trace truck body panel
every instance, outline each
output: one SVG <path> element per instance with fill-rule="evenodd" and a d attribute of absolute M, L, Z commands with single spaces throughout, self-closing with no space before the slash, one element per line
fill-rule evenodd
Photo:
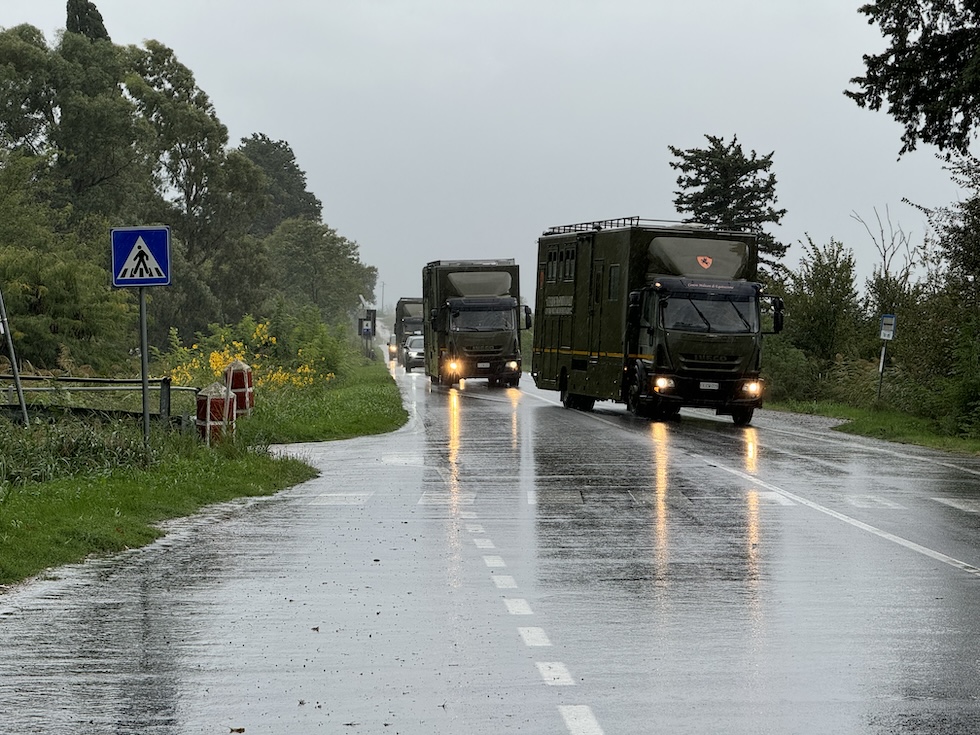
<path fill-rule="evenodd" d="M 499 383 L 517 387 L 521 376 L 520 330 L 530 321 L 529 310 L 520 305 L 519 282 L 519 267 L 512 258 L 486 260 L 441 260 L 428 263 L 422 271 L 425 350 L 425 371 L 432 381 L 449 385 L 467 378 L 486 378 L 492 386 Z"/>
<path fill-rule="evenodd" d="M 733 417 L 738 424 L 748 423 L 762 399 L 759 375 L 762 341 L 760 308 L 764 300 L 757 278 L 757 235 L 746 231 L 725 231 L 697 225 L 627 218 L 551 228 L 538 241 L 537 288 L 531 372 L 538 387 L 561 391 L 565 406 L 590 409 L 596 400 L 624 401 L 635 414 L 652 417 L 673 415 L 683 406 L 706 406 Z"/>

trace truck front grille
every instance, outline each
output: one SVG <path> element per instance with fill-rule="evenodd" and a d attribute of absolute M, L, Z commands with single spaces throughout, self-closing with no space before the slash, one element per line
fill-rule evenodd
<path fill-rule="evenodd" d="M 733 374 L 739 373 L 741 364 L 739 356 L 731 355 L 720 355 L 687 353 L 680 356 L 682 370 L 698 373 Z"/>
<path fill-rule="evenodd" d="M 502 345 L 481 345 L 479 346 L 466 346 L 464 349 L 466 355 L 474 358 L 495 356 L 501 354 L 503 347 Z"/>

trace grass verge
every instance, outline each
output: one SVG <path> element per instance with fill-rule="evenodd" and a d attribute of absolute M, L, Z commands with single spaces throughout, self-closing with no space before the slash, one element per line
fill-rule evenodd
<path fill-rule="evenodd" d="M 980 440 L 941 434 L 934 422 L 889 409 L 878 409 L 858 408 L 830 402 L 792 402 L 772 403 L 766 402 L 766 409 L 797 412 L 841 419 L 845 422 L 833 429 L 840 432 L 901 443 L 922 446 L 941 450 L 975 455 L 980 454 Z"/>
<path fill-rule="evenodd" d="M 53 458 L 44 464 L 63 464 L 63 476 L 39 482 L 29 480 L 32 470 L 10 473 L 0 487 L 0 587 L 37 576 L 50 567 L 77 562 L 91 555 L 112 553 L 144 545 L 161 536 L 160 521 L 190 515 L 206 506 L 242 497 L 269 495 L 315 476 L 317 471 L 300 461 L 269 454 L 268 444 L 335 439 L 385 432 L 400 427 L 407 419 L 397 386 L 381 362 L 353 368 L 343 379 L 322 386 L 257 395 L 255 413 L 241 420 L 234 440 L 209 448 L 202 445 L 195 435 L 154 432 L 151 442 L 153 458 L 147 462 L 94 469 L 85 465 L 73 472 L 73 460 L 59 460 L 66 453 L 66 435 L 85 434 L 61 426 L 46 433 L 37 428 L 11 427 L 31 434 L 29 441 L 51 443 L 37 452 Z M 118 443 L 120 435 L 140 429 L 118 423 L 99 428 L 107 443 Z M 0 467 L 14 455 L 0 457 Z M 81 454 L 93 453 L 88 447 Z"/>

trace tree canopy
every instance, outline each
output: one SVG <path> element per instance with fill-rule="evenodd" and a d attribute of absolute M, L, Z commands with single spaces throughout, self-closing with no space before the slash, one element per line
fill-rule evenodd
<path fill-rule="evenodd" d="M 728 144 L 719 136 L 705 135 L 709 147 L 683 150 L 674 146 L 668 146 L 671 153 L 680 160 L 668 163 L 672 168 L 681 172 L 676 181 L 679 190 L 675 192 L 674 205 L 679 213 L 690 213 L 692 221 L 724 227 L 748 227 L 760 231 L 760 260 L 773 266 L 789 247 L 778 242 L 771 234 L 762 232 L 763 225 L 779 223 L 787 210 L 776 208 L 776 176 L 770 171 L 774 152 L 760 156 L 753 149 L 747 157 L 735 135 Z"/>
<path fill-rule="evenodd" d="M 859 12 L 867 16 L 869 24 L 877 24 L 889 45 L 881 54 L 864 54 L 865 74 L 849 80 L 856 88 L 843 92 L 861 107 L 877 111 L 887 104 L 887 113 L 904 126 L 900 156 L 916 148 L 919 142 L 935 145 L 940 151 L 966 153 L 980 118 L 980 6 L 975 2 L 954 2 L 950 0 L 877 0 L 859 7 Z"/>
<path fill-rule="evenodd" d="M 311 303 L 332 324 L 347 322 L 361 295 L 372 299 L 377 271 L 359 261 L 357 245 L 322 223 L 322 202 L 307 189 L 305 176 L 288 144 L 257 132 L 234 148 L 210 98 L 172 49 L 153 39 L 138 47 L 112 44 L 96 5 L 88 0 L 68 0 L 65 31 L 51 48 L 39 30 L 27 24 L 0 30 L 0 281 L 12 313 L 11 322 L 18 356 L 48 369 L 67 356 L 73 365 L 91 361 L 97 369 L 125 360 L 131 348 L 136 299 L 130 291 L 110 289 L 108 233 L 113 226 L 168 224 L 171 228 L 171 286 L 151 290 L 150 344 L 166 348 L 174 331 L 186 340 L 215 324 L 236 323 L 248 314 L 259 318 L 291 307 L 308 314 Z M 307 254 L 300 242 L 283 250 L 289 231 L 282 222 L 307 222 L 315 247 Z M 315 298 L 310 297 L 309 272 L 303 287 L 283 275 L 306 257 L 316 268 Z M 288 256 L 290 264 L 274 262 Z"/>

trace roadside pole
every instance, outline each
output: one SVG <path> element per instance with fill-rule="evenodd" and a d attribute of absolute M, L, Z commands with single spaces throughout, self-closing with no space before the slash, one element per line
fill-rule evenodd
<path fill-rule="evenodd" d="M 25 400 L 15 353 L 12 337 L 9 326 L 7 314 L 2 293 L 0 289 L 0 332 L 5 335 L 11 365 L 11 369 L 22 415 L 25 427 L 30 423 Z"/>
<path fill-rule="evenodd" d="M 140 325 L 141 339 L 141 348 L 142 398 L 143 428 L 144 448 L 149 449 L 150 424 L 149 395 L 148 338 L 147 326 L 146 289 L 142 285 L 139 290 Z"/>
<path fill-rule="evenodd" d="M 147 326 L 146 287 L 170 285 L 170 229 L 167 225 L 146 227 L 126 227 L 112 228 L 110 232 L 112 271 L 112 286 L 117 287 L 139 287 L 140 348 L 141 358 L 143 430 L 144 449 L 149 449 L 150 431 L 148 345 Z"/>
<path fill-rule="evenodd" d="M 886 314 L 881 317 L 880 337 L 882 342 L 879 365 L 879 382 L 876 403 L 880 403 L 886 354 L 886 347 L 888 342 L 894 338 L 896 323 L 896 315 Z"/>

